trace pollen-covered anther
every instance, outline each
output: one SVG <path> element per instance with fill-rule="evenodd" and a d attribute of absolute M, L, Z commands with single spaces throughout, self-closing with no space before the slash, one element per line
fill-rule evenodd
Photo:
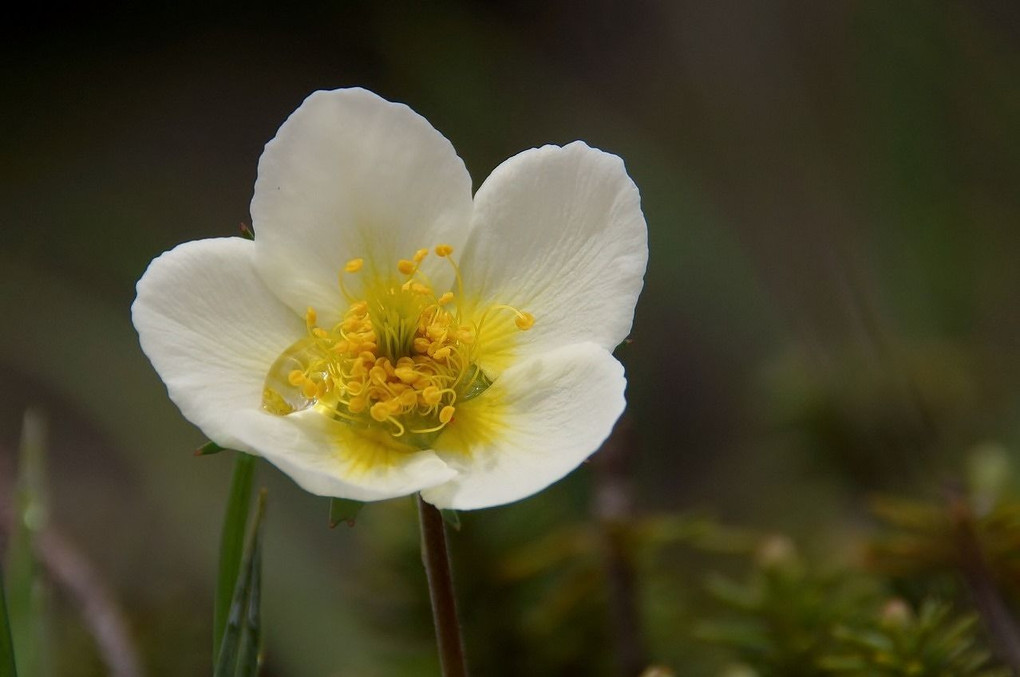
<path fill-rule="evenodd" d="M 430 385 L 421 392 L 421 399 L 426 405 L 432 407 L 438 405 L 442 398 L 442 392 L 437 386 Z"/>
<path fill-rule="evenodd" d="M 440 296 L 437 301 L 437 305 L 441 306 L 449 304 L 454 298 L 454 294 L 451 292 L 446 292 Z"/>
<path fill-rule="evenodd" d="M 439 421 L 444 425 L 449 423 L 453 418 L 455 411 L 455 407 L 451 405 L 447 405 L 440 410 L 439 417 Z"/>
<path fill-rule="evenodd" d="M 350 273 L 356 273 L 360 271 L 363 267 L 364 261 L 362 258 L 355 258 L 348 260 L 344 267 L 345 272 Z"/>
<path fill-rule="evenodd" d="M 291 385 L 296 387 L 301 385 L 306 379 L 305 373 L 301 370 L 296 369 L 289 372 L 288 377 L 288 381 Z"/>
<path fill-rule="evenodd" d="M 415 262 L 420 264 L 427 256 L 430 250 L 424 248 L 416 251 L 413 258 Z"/>
<path fill-rule="evenodd" d="M 446 257 L 452 254 L 453 250 L 453 247 L 447 244 L 441 244 L 435 247 L 435 254 L 441 257 Z"/>
<path fill-rule="evenodd" d="M 398 262 L 398 269 L 402 274 L 406 275 L 410 275 L 415 272 L 417 267 L 415 262 L 410 260 L 403 259 Z"/>
<path fill-rule="evenodd" d="M 526 331 L 532 328 L 535 323 L 535 317 L 530 313 L 521 310 L 518 314 L 515 320 L 515 324 L 521 331 Z"/>

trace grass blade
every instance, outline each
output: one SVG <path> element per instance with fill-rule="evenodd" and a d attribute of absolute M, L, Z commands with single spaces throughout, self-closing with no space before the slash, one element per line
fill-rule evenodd
<path fill-rule="evenodd" d="M 2 570 L 0 570 L 0 674 L 12 677 L 17 677 L 13 645 L 4 591 L 3 578 Z"/>
<path fill-rule="evenodd" d="M 235 677 L 255 677 L 259 669 L 261 645 L 261 618 L 260 614 L 261 598 L 262 552 L 261 521 L 264 511 L 265 493 L 260 494 L 260 504 L 256 519 L 250 566 L 250 579 L 246 614 L 242 634 Z"/>
<path fill-rule="evenodd" d="M 8 546 L 7 559 L 7 612 L 12 644 L 22 675 L 51 675 L 47 647 L 49 620 L 47 616 L 48 586 L 39 571 L 39 564 L 34 555 L 34 542 L 48 523 L 48 507 L 46 477 L 46 420 L 39 411 L 28 409 L 24 415 L 19 454 L 19 463 L 14 505 L 16 519 Z"/>
<path fill-rule="evenodd" d="M 223 634 L 220 652 L 215 665 L 214 677 L 250 677 L 256 674 L 258 667 L 258 655 L 260 648 L 260 619 L 259 612 L 261 573 L 262 525 L 265 508 L 265 490 L 260 495 L 247 546 L 233 593 L 226 626 Z"/>
<path fill-rule="evenodd" d="M 221 538 L 219 566 L 215 597 L 213 657 L 215 663 L 221 652 L 221 645 L 231 608 L 232 600 L 240 570 L 249 509 L 256 458 L 248 454 L 239 452 L 236 458 Z"/>
<path fill-rule="evenodd" d="M 330 498 L 329 523 L 330 528 L 334 528 L 342 522 L 346 522 L 350 526 L 354 526 L 355 520 L 365 503 L 350 499 Z"/>

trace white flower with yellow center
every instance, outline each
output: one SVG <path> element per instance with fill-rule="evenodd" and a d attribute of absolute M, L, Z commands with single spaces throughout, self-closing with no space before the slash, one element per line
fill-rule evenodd
<path fill-rule="evenodd" d="M 527 150 L 500 164 L 472 198 L 470 177 L 449 141 L 409 108 L 360 89 L 315 92 L 287 120 L 261 156 L 251 209 L 255 239 L 210 239 L 184 243 L 154 260 L 139 282 L 132 315 L 143 348 L 182 413 L 217 444 L 263 456 L 312 493 L 365 501 L 418 493 L 437 507 L 467 509 L 497 505 L 530 496 L 571 471 L 602 444 L 625 407 L 623 368 L 610 352 L 628 335 L 647 260 L 646 228 L 637 191 L 619 158 L 578 143 Z"/>

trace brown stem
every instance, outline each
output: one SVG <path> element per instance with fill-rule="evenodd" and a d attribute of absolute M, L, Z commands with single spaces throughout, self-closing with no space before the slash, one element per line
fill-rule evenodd
<path fill-rule="evenodd" d="M 996 587 L 993 574 L 983 554 L 975 527 L 975 519 L 970 507 L 958 492 L 950 492 L 949 511 L 954 524 L 961 574 L 970 592 L 976 608 L 994 644 L 998 657 L 1011 668 L 1014 675 L 1020 675 L 1020 634 Z"/>
<path fill-rule="evenodd" d="M 591 463 L 594 470 L 595 487 L 593 508 L 600 525 L 603 558 L 608 589 L 610 618 L 618 676 L 638 675 L 647 666 L 637 595 L 637 578 L 628 541 L 628 532 L 633 514 L 631 471 L 633 444 L 633 432 L 630 418 L 624 417 L 618 423 L 612 435 L 592 458 Z"/>
<path fill-rule="evenodd" d="M 418 503 L 421 534 L 421 554 L 428 582 L 442 675 L 446 677 L 468 677 L 456 607 L 444 520 L 439 510 L 422 499 L 420 494 L 417 499 Z"/>

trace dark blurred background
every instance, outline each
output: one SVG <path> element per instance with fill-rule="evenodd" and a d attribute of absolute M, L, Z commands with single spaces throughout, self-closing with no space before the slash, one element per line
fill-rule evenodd
<path fill-rule="evenodd" d="M 628 370 L 631 429 L 624 466 L 635 517 L 704 511 L 730 523 L 793 534 L 808 551 L 843 553 L 866 522 L 862 502 L 874 492 L 928 493 L 958 473 L 975 446 L 1020 449 L 1020 10 L 1014 2 L 695 2 L 462 2 L 311 2 L 289 9 L 162 3 L 136 8 L 35 5 L 0 28 L 0 236 L 0 470 L 9 489 L 25 408 L 45 414 L 52 520 L 114 591 L 150 675 L 208 674 L 216 542 L 233 459 L 190 454 L 204 439 L 176 411 L 140 350 L 128 316 L 136 281 L 152 258 L 184 240 L 236 234 L 247 213 L 259 154 L 286 116 L 315 89 L 359 85 L 411 106 L 451 139 L 478 185 L 500 161 L 526 148 L 578 139 L 622 156 L 639 188 L 649 228 L 650 263 L 630 345 L 618 351 Z M 259 479 L 270 491 L 265 591 L 266 675 L 434 675 L 436 662 L 412 501 L 397 500 L 366 507 L 354 528 L 326 528 L 327 505 L 264 464 Z M 511 506 L 467 514 L 453 544 L 470 660 L 480 675 L 612 674 L 612 619 L 591 533 L 596 476 L 589 464 L 541 495 Z M 637 595 L 647 659 L 673 665 L 680 675 L 714 674 L 689 663 L 685 625 L 701 572 L 684 554 L 667 550 L 638 568 Z M 86 629 L 57 590 L 58 675 L 105 674 Z"/>

